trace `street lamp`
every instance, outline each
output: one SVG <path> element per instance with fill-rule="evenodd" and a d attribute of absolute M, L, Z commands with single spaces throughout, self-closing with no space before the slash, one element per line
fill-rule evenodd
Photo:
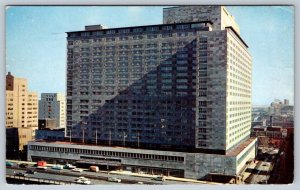
<path fill-rule="evenodd" d="M 123 145 L 125 148 L 125 138 L 127 138 L 127 134 L 126 136 L 125 132 L 123 132 Z"/>

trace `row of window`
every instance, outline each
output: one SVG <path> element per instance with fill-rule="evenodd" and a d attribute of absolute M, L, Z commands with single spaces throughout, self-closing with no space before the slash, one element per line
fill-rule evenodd
<path fill-rule="evenodd" d="M 72 148 L 59 147 L 47 146 L 30 145 L 30 150 L 43 151 L 56 152 L 69 153 L 97 155 L 100 156 L 116 157 L 127 158 L 140 159 L 159 160 L 175 162 L 184 162 L 184 157 L 174 156 L 159 155 L 149 154 L 134 153 L 124 152 L 107 151 L 95 150 L 86 149 Z"/>

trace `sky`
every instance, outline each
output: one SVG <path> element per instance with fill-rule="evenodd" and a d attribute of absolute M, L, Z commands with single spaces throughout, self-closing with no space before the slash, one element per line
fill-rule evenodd
<path fill-rule="evenodd" d="M 54 92 L 60 92 L 65 93 L 66 63 L 66 33 L 64 32 L 83 30 L 85 25 L 101 24 L 107 28 L 157 24 L 161 24 L 163 7 L 159 6 L 42 6 L 14 6 L 6 9 L 6 72 L 10 71 L 14 77 L 27 78 L 30 91 L 34 91 L 38 93 Z M 229 11 L 235 18 L 240 27 L 241 36 L 248 45 L 251 54 L 253 58 L 252 91 L 252 105 L 268 105 L 275 99 L 289 99 L 293 105 L 294 99 L 294 8 L 291 6 L 226 6 Z"/>

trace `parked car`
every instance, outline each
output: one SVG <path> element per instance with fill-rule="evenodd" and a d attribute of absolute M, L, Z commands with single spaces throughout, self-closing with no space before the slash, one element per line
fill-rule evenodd
<path fill-rule="evenodd" d="M 77 172 L 82 172 L 84 170 L 77 168 L 75 168 L 70 171 Z"/>
<path fill-rule="evenodd" d="M 27 174 L 20 172 L 14 174 L 17 176 L 19 176 L 23 177 L 27 176 Z"/>
<path fill-rule="evenodd" d="M 27 168 L 28 166 L 28 164 L 24 163 L 19 164 L 19 167 L 22 168 Z"/>
<path fill-rule="evenodd" d="M 28 170 L 25 172 L 29 174 L 33 174 L 38 173 L 34 170 L 30 170 L 32 169 Z"/>
<path fill-rule="evenodd" d="M 113 177 L 108 177 L 107 181 L 120 183 L 121 181 L 121 179 Z"/>
<path fill-rule="evenodd" d="M 135 183 L 137 184 L 141 184 L 141 185 L 145 183 L 138 181 L 140 182 Z"/>

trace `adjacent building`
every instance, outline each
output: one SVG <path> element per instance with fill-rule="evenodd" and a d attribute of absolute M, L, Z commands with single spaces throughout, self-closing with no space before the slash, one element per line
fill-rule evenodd
<path fill-rule="evenodd" d="M 15 158 L 19 155 L 19 151 L 23 151 L 24 147 L 29 141 L 33 140 L 35 135 L 35 131 L 38 126 L 38 98 L 37 93 L 32 92 L 28 91 L 28 87 L 27 80 L 22 78 L 17 78 L 13 76 L 9 71 L 6 77 L 6 139 L 7 155 Z"/>
<path fill-rule="evenodd" d="M 38 97 L 37 93 L 28 91 L 28 87 L 27 80 L 22 78 L 17 78 L 12 75 L 9 71 L 6 77 L 6 128 L 17 127 L 38 127 Z"/>
<path fill-rule="evenodd" d="M 100 25 L 87 27 L 82 31 L 67 32 L 67 135 L 70 139 L 71 143 L 62 145 L 43 142 L 31 142 L 29 149 L 28 160 L 48 157 L 51 161 L 62 157 L 89 162 L 100 165 L 105 159 L 112 159 L 118 162 L 121 166 L 136 168 L 153 168 L 161 171 L 180 168 L 181 176 L 191 178 L 204 178 L 207 174 L 216 172 L 231 175 L 239 175 L 242 171 L 246 162 L 255 157 L 256 149 L 256 139 L 250 138 L 251 116 L 252 58 L 248 51 L 248 46 L 240 36 L 239 26 L 228 12 L 224 6 L 184 6 L 164 9 L 164 23 L 155 25 L 104 29 Z M 101 146 L 86 145 L 78 147 L 73 142 L 101 144 Z M 123 148 L 110 147 L 113 145 L 122 146 Z"/>
<path fill-rule="evenodd" d="M 41 98 L 39 101 L 39 120 L 50 119 L 55 119 L 56 121 L 56 128 L 65 128 L 66 126 L 66 116 L 65 107 L 66 109 L 65 97 L 63 94 L 59 93 L 43 93 L 41 94 Z"/>

